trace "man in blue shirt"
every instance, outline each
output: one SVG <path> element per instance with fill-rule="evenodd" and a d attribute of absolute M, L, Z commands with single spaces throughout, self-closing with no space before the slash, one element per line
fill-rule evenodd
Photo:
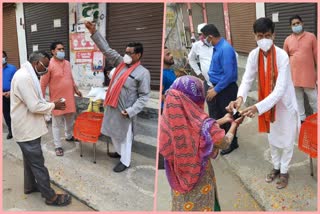
<path fill-rule="evenodd" d="M 174 71 L 171 67 L 174 63 L 174 60 L 172 55 L 166 46 L 164 49 L 164 59 L 163 63 L 164 63 L 163 67 L 162 80 L 162 87 L 161 108 L 161 112 L 162 112 L 164 100 L 165 98 L 165 93 L 170 87 L 177 77 Z"/>
<path fill-rule="evenodd" d="M 11 125 L 10 108 L 10 91 L 11 81 L 16 71 L 17 70 L 15 66 L 7 63 L 7 55 L 5 51 L 3 51 L 3 59 L 2 57 L 3 70 L 3 115 L 8 128 L 9 134 L 8 132 L 7 139 L 11 139 L 12 137 Z"/>
<path fill-rule="evenodd" d="M 211 105 L 209 109 L 211 109 L 210 115 L 213 115 L 215 119 L 221 118 L 227 113 L 226 108 L 231 101 L 235 100 L 237 95 L 238 87 L 236 83 L 238 74 L 236 54 L 234 48 L 222 37 L 221 37 L 219 32 L 215 25 L 211 24 L 208 24 L 201 29 L 201 31 L 205 37 L 205 42 L 209 45 L 214 47 L 210 68 L 208 72 L 210 81 L 213 85 L 213 87 L 210 87 L 207 92 L 207 100 L 211 101 L 209 105 Z M 238 147 L 237 137 L 235 136 L 229 148 L 221 151 L 221 155 L 227 154 L 231 152 Z M 230 127 L 230 123 L 222 126 L 223 129 L 227 132 Z"/>

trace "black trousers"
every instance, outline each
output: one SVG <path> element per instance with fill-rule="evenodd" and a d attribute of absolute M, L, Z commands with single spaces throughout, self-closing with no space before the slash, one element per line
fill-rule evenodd
<path fill-rule="evenodd" d="M 33 190 L 34 188 L 38 188 L 42 195 L 44 197 L 49 200 L 55 196 L 55 191 L 51 188 L 50 184 L 50 180 L 49 173 L 47 169 L 44 165 L 44 159 L 41 147 L 41 137 L 34 140 L 23 142 L 17 142 L 19 145 L 23 154 L 24 170 L 24 190 L 27 191 Z"/>
<path fill-rule="evenodd" d="M 13 133 L 11 131 L 11 124 L 10 109 L 10 98 L 6 98 L 5 96 L 1 96 L 3 97 L 3 114 L 6 124 L 8 128 L 9 133 Z"/>
<path fill-rule="evenodd" d="M 214 100 L 214 99 L 210 101 L 206 100 L 208 106 L 209 116 L 211 118 L 217 119 L 219 118 L 215 118 L 213 114 L 213 109 L 214 105 L 213 107 L 215 101 Z M 209 84 L 208 86 L 207 81 L 204 81 L 204 87 L 205 93 L 205 97 L 207 96 L 207 92 L 209 88 Z"/>
<path fill-rule="evenodd" d="M 223 117 L 227 112 L 225 108 L 226 107 L 228 106 L 230 102 L 236 100 L 237 97 L 238 87 L 236 83 L 232 83 L 214 97 L 212 101 L 207 102 L 208 104 L 209 113 L 210 117 L 214 118 L 215 119 L 219 119 Z M 226 134 L 229 129 L 230 129 L 231 125 L 230 123 L 220 126 L 225 130 Z M 237 144 L 237 140 L 236 133 L 231 144 L 231 146 Z"/>

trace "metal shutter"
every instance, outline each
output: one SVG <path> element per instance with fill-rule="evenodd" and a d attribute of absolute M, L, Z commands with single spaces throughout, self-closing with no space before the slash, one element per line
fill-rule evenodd
<path fill-rule="evenodd" d="M 24 8 L 25 24 L 27 47 L 27 51 L 28 57 L 33 51 L 33 45 L 38 45 L 38 50 L 44 50 L 50 53 L 50 44 L 55 41 L 60 41 L 64 44 L 66 56 L 66 59 L 69 60 L 69 22 L 68 24 L 69 14 L 68 3 L 24 3 Z M 55 29 L 54 27 L 53 19 L 61 19 L 61 27 Z M 31 33 L 31 25 L 37 24 L 37 31 Z"/>
<path fill-rule="evenodd" d="M 203 16 L 202 7 L 202 3 L 193 3 L 191 4 L 192 16 L 193 24 L 195 36 L 197 37 L 198 33 L 197 30 L 197 26 L 202 23 L 203 23 Z"/>
<path fill-rule="evenodd" d="M 206 3 L 206 7 L 208 22 L 208 24 L 213 24 L 217 27 L 219 31 L 221 36 L 225 38 L 225 28 L 224 19 L 223 8 L 223 4 L 221 3 Z"/>
<path fill-rule="evenodd" d="M 232 44 L 235 49 L 238 53 L 248 53 L 257 46 L 255 40 L 253 33 L 253 24 L 256 19 L 256 3 L 229 3 L 228 6 L 229 13 Z"/>
<path fill-rule="evenodd" d="M 266 17 L 272 18 L 272 14 L 278 12 L 279 14 L 278 16 L 279 22 L 275 22 L 275 44 L 282 49 L 285 38 L 291 34 L 292 32 L 289 21 L 289 18 L 294 15 L 299 15 L 302 19 L 304 23 L 304 29 L 309 32 L 311 32 L 317 35 L 317 3 L 266 3 L 265 5 Z"/>
<path fill-rule="evenodd" d="M 132 41 L 137 41 L 142 43 L 144 48 L 143 56 L 141 62 L 150 72 L 151 76 L 151 88 L 158 91 L 160 86 L 161 62 L 162 37 L 163 29 L 163 16 L 164 4 L 160 3 L 113 3 L 107 5 L 107 25 L 106 30 L 107 39 L 110 44 L 110 47 L 118 51 L 123 56 L 127 44 Z"/>
<path fill-rule="evenodd" d="M 8 63 L 14 65 L 18 68 L 20 68 L 19 52 L 18 43 L 17 32 L 16 19 L 16 15 L 15 4 L 13 3 L 4 3 L 3 6 L 3 50 L 7 52 L 8 58 Z"/>

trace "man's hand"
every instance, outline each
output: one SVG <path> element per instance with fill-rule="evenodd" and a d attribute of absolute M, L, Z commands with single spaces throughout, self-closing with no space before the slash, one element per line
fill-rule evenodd
<path fill-rule="evenodd" d="M 253 106 L 248 107 L 242 111 L 241 110 L 241 115 L 244 116 L 246 116 L 252 118 L 254 117 L 257 112 L 258 114 L 258 110 L 256 106 L 255 105 L 251 105 Z"/>
<path fill-rule="evenodd" d="M 93 23 L 89 21 L 85 21 L 84 23 L 86 27 L 92 35 L 93 34 L 96 32 L 96 25 Z"/>
<path fill-rule="evenodd" d="M 243 99 L 241 96 L 239 97 L 234 101 L 231 101 L 227 107 L 226 108 L 227 111 L 231 113 L 232 113 L 234 108 L 235 109 L 238 111 L 242 104 L 243 100 Z"/>
<path fill-rule="evenodd" d="M 213 89 L 215 88 L 210 88 L 211 89 L 208 89 L 206 98 L 209 102 L 210 101 L 217 95 L 217 92 Z"/>
<path fill-rule="evenodd" d="M 3 92 L 3 96 L 7 98 L 11 97 L 10 96 L 10 91 L 6 92 Z"/>
<path fill-rule="evenodd" d="M 74 86 L 75 93 L 80 97 L 82 97 L 82 94 L 80 90 L 79 90 L 77 86 Z"/>
<path fill-rule="evenodd" d="M 64 101 L 63 103 L 61 100 L 61 98 L 59 99 L 54 101 L 53 103 L 55 104 L 55 108 L 53 109 L 58 110 L 65 110 L 66 106 Z"/>
<path fill-rule="evenodd" d="M 127 112 L 125 111 L 127 110 L 122 110 L 124 111 L 121 111 L 122 116 L 126 118 L 129 118 L 129 116 Z"/>

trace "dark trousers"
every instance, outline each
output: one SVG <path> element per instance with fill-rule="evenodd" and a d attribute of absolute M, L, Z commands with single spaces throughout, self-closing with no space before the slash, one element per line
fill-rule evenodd
<path fill-rule="evenodd" d="M 13 133 L 11 131 L 11 124 L 10 109 L 10 98 L 5 98 L 7 97 L 3 96 L 3 114 L 6 124 L 8 128 L 9 133 Z"/>
<path fill-rule="evenodd" d="M 214 99 L 210 101 L 206 100 L 208 106 L 209 116 L 211 118 L 218 119 L 220 118 L 215 118 L 212 112 L 213 112 L 213 105 L 215 101 L 214 100 Z M 204 81 L 204 87 L 205 93 L 205 97 L 207 96 L 207 92 L 209 88 L 209 84 L 208 86 L 207 81 Z"/>
<path fill-rule="evenodd" d="M 230 102 L 236 100 L 237 97 L 238 87 L 236 83 L 232 83 L 214 97 L 212 101 L 208 102 L 209 116 L 215 119 L 219 119 L 223 117 L 227 112 L 225 108 L 225 107 L 229 105 Z M 221 126 L 225 131 L 226 133 L 230 129 L 231 125 L 232 124 L 228 123 Z M 232 142 L 230 146 L 233 146 L 237 144 L 237 140 L 236 133 Z"/>
<path fill-rule="evenodd" d="M 23 154 L 24 170 L 24 190 L 27 191 L 32 190 L 38 188 L 44 198 L 51 200 L 55 195 L 55 191 L 51 188 L 50 184 L 50 180 L 49 173 L 47 169 L 44 165 L 44 159 L 41 147 L 41 137 L 34 140 L 23 142 L 17 142 L 19 145 Z"/>

